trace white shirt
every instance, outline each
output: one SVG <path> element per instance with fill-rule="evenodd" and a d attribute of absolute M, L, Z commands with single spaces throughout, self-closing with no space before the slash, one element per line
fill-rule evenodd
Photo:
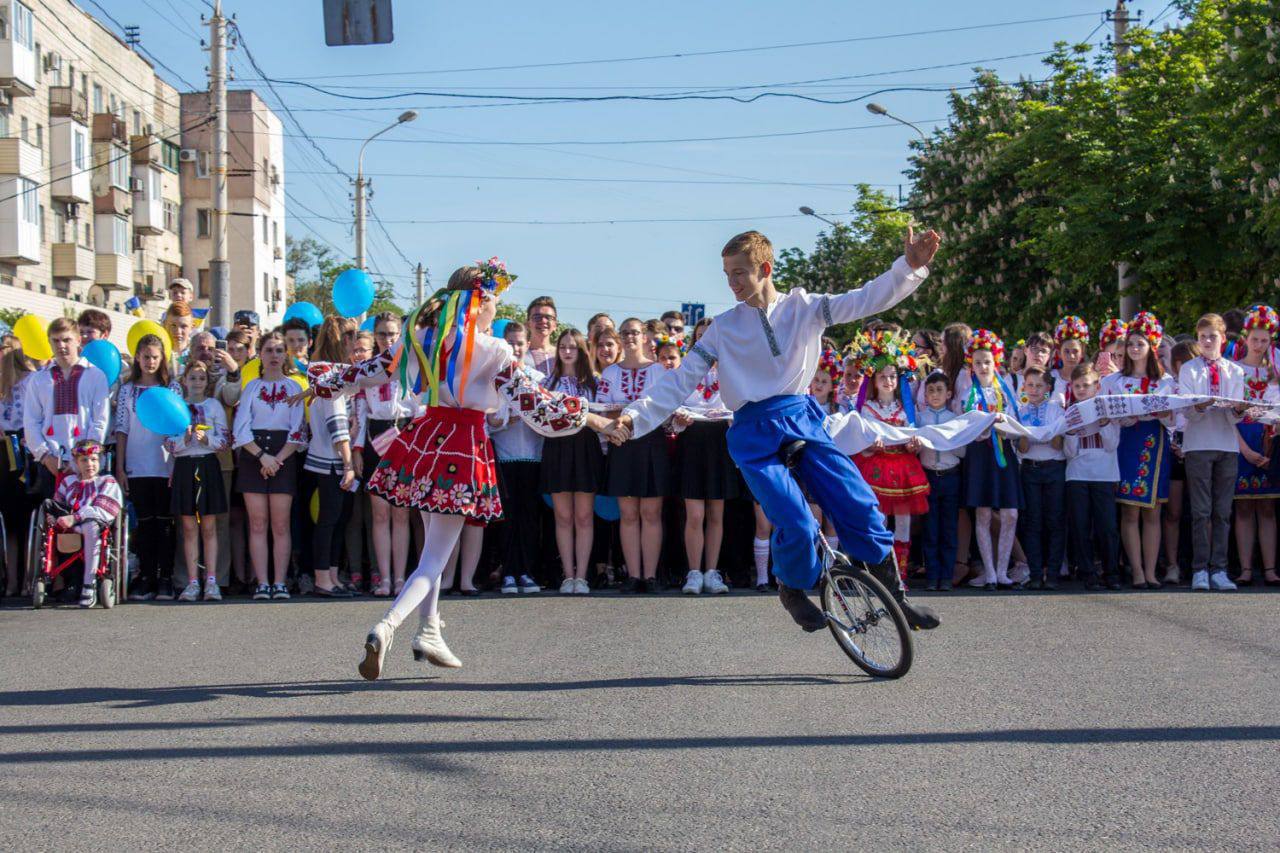
<path fill-rule="evenodd" d="M 495 414 L 489 416 L 487 426 L 497 459 L 501 462 L 540 462 L 545 438 L 535 432 L 516 415 L 506 400 Z M 526 371 L 541 385 L 546 386 L 546 377 L 538 371 L 526 366 Z"/>
<path fill-rule="evenodd" d="M 1018 420 L 1026 426 L 1050 426 L 1058 423 L 1063 419 L 1065 411 L 1058 400 L 1047 398 L 1039 404 L 1023 403 L 1018 406 Z M 1027 453 L 1018 452 L 1019 458 L 1024 460 L 1043 461 L 1062 460 L 1066 458 L 1062 449 L 1055 448 L 1051 442 L 1037 442 L 1029 440 Z M 1021 442 L 1014 442 L 1015 447 Z"/>
<path fill-rule="evenodd" d="M 1230 408 L 1211 408 L 1201 412 L 1192 407 L 1182 409 L 1185 415 L 1182 447 L 1184 451 L 1217 451 L 1238 453 L 1237 431 L 1235 427 L 1240 418 Z M 1213 395 L 1240 400 L 1245 397 L 1244 373 L 1238 364 L 1225 358 L 1218 358 L 1214 363 L 1218 368 L 1219 382 L 1217 389 L 1212 389 L 1209 365 L 1203 357 L 1197 357 L 1183 364 L 1179 373 L 1178 386 L 1180 393 L 1190 395 Z"/>
<path fill-rule="evenodd" d="M 405 417 L 414 418 L 422 411 L 417 398 L 414 394 L 401 395 L 399 383 L 394 380 L 371 388 L 363 388 L 363 395 L 366 402 L 368 418 L 378 420 L 397 420 Z"/>
<path fill-rule="evenodd" d="M 331 398 L 319 398 L 312 400 L 308 408 L 309 441 L 304 469 L 316 473 L 329 474 L 342 472 L 342 459 L 334 444 L 350 440 L 347 400 L 345 396 L 339 395 Z"/>
<path fill-rule="evenodd" d="M 51 452 L 61 460 L 70 462 L 70 451 L 76 442 L 83 439 L 92 439 L 104 444 L 109 417 L 109 389 L 105 373 L 82 357 L 65 376 L 55 361 L 28 378 L 23 401 L 24 436 L 28 449 L 37 462 Z M 55 382 L 54 371 L 60 379 Z"/>
<path fill-rule="evenodd" d="M 702 413 L 728 410 L 720 392 L 720 385 L 717 368 L 713 367 L 705 374 L 703 378 L 682 404 L 683 408 L 695 413 Z"/>
<path fill-rule="evenodd" d="M 1065 433 L 1063 451 L 1067 459 L 1066 481 L 1080 481 L 1118 483 L 1120 476 L 1116 451 L 1120 440 L 1120 428 L 1115 422 L 1099 427 L 1092 427 L 1093 431 L 1082 434 Z"/>
<path fill-rule="evenodd" d="M 187 435 L 166 439 L 165 444 L 174 457 L 196 457 L 214 454 L 227 448 L 230 443 L 230 436 L 222 403 L 215 398 L 207 398 L 201 402 L 187 404 L 192 416 L 192 427 L 205 425 L 206 442 L 197 441 L 194 432 L 189 439 Z"/>
<path fill-rule="evenodd" d="M 253 430 L 287 431 L 287 442 L 301 447 L 307 445 L 303 429 L 304 406 L 300 404 L 291 406 L 285 401 L 291 396 L 301 393 L 303 389 L 301 383 L 287 376 L 278 381 L 269 381 L 258 378 L 253 379 L 245 385 L 235 416 L 233 432 L 233 448 L 239 448 L 253 441 Z"/>
<path fill-rule="evenodd" d="M 172 470 L 171 456 L 162 436 L 146 428 L 136 416 L 136 400 L 147 388 L 160 386 L 143 386 L 127 383 L 120 387 L 116 400 L 116 432 L 125 435 L 125 473 L 128 478 L 142 478 L 146 477 L 167 478 Z M 169 388 L 181 396 L 182 390 L 176 383 L 171 383 Z"/>
<path fill-rule="evenodd" d="M 693 391 L 708 369 L 718 365 L 720 392 L 726 408 L 734 412 L 747 403 L 804 393 L 816 372 L 822 350 L 821 335 L 828 326 L 852 321 L 888 309 L 910 295 L 928 276 L 927 268 L 911 269 L 901 256 L 891 269 L 860 289 L 840 294 L 810 294 L 800 288 L 781 295 L 766 308 L 755 308 L 743 302 L 717 316 L 688 354 L 683 364 L 624 411 L 632 419 L 634 435 L 640 436 L 658 427 Z"/>
<path fill-rule="evenodd" d="M 965 446 L 953 450 L 937 451 L 925 447 L 920 452 L 919 457 L 923 467 L 936 473 L 951 470 L 958 466 L 966 451 Z M 956 413 L 945 407 L 937 410 L 927 406 L 916 410 L 917 425 L 922 426 L 937 425 L 947 423 L 959 417 Z"/>

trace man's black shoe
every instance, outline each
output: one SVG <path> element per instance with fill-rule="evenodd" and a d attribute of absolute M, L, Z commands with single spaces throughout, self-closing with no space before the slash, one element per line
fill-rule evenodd
<path fill-rule="evenodd" d="M 934 611 L 929 607 L 911 602 L 907 598 L 892 555 L 874 567 L 867 564 L 871 574 L 885 586 L 899 605 L 910 627 L 914 629 L 932 629 L 940 626 L 940 620 Z"/>
<path fill-rule="evenodd" d="M 807 632 L 814 632 L 820 630 L 826 626 L 826 619 L 822 612 L 809 598 L 805 591 L 779 584 L 779 597 L 782 604 L 792 617 L 795 622 Z"/>

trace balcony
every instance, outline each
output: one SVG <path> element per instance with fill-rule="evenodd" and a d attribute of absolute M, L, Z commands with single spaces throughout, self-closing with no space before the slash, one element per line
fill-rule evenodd
<path fill-rule="evenodd" d="M 163 200 L 161 196 L 161 170 L 148 164 L 134 166 L 132 182 L 133 186 L 133 225 L 136 233 L 154 235 L 164 233 L 163 208 Z"/>
<path fill-rule="evenodd" d="M 131 255 L 111 254 L 95 254 L 95 268 L 94 283 L 106 290 L 131 290 L 133 286 L 133 261 Z"/>
<path fill-rule="evenodd" d="M 52 259 L 52 278 L 73 281 L 93 281 L 96 274 L 96 265 L 94 251 L 75 243 L 55 243 L 51 245 Z"/>
<path fill-rule="evenodd" d="M 112 186 L 104 189 L 102 195 L 95 194 L 93 201 L 95 214 L 111 214 L 119 216 L 128 216 L 132 214 L 133 206 L 131 192 Z"/>
<path fill-rule="evenodd" d="M 38 195 L 38 185 L 29 179 L 18 177 L 1 177 L 0 182 L 0 261 L 16 265 L 41 264 L 41 246 Z"/>
<path fill-rule="evenodd" d="M 115 115 L 110 113 L 99 113 L 92 116 L 93 141 L 98 142 L 117 142 L 123 145 L 127 145 L 129 140 L 126 123 Z"/>
<path fill-rule="evenodd" d="M 85 94 L 71 86 L 51 86 L 49 90 L 50 118 L 69 118 L 82 125 L 87 125 L 89 120 L 88 98 Z"/>
<path fill-rule="evenodd" d="M 32 96 L 36 89 L 36 60 L 33 43 L 33 16 L 30 8 L 16 0 L 0 0 L 0 87 L 11 96 Z"/>
<path fill-rule="evenodd" d="M 41 150 L 18 137 L 0 138 L 0 176 L 15 176 L 40 181 L 43 166 Z"/>
<path fill-rule="evenodd" d="M 51 119 L 50 133 L 51 191 L 53 199 L 70 203 L 87 203 L 93 200 L 89 134 L 87 126 L 69 117 Z"/>
<path fill-rule="evenodd" d="M 162 151 L 159 137 L 153 133 L 145 135 L 135 135 L 130 138 L 130 143 L 132 163 L 136 165 L 150 165 L 160 166 L 162 162 Z"/>

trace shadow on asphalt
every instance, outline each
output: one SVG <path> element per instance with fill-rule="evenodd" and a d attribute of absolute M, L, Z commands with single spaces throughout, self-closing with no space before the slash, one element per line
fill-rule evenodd
<path fill-rule="evenodd" d="M 323 715 L 304 715 L 237 717 L 203 720 L 153 721 L 90 723 L 39 723 L 28 725 L 0 725 L 0 735 L 23 735 L 108 732 L 124 732 L 236 728 L 281 724 L 345 725 L 365 726 L 388 725 L 423 725 L 461 723 L 498 723 L 547 722 L 547 717 L 421 714 L 327 714 Z"/>
<path fill-rule="evenodd" d="M 90 704 L 112 704 L 121 709 L 190 704 L 211 701 L 225 697 L 242 697 L 260 699 L 287 699 L 369 692 L 417 691 L 422 690 L 457 692 L 544 692 L 628 688 L 653 688 L 677 686 L 746 686 L 847 685 L 851 683 L 873 681 L 868 677 L 855 674 L 843 676 L 793 675 L 772 675 L 641 677 L 571 681 L 509 682 L 463 682 L 441 681 L 431 678 L 384 679 L 372 683 L 361 680 L 344 680 L 135 688 L 119 687 L 86 687 L 25 691 L 0 691 L 0 707 L 52 706 Z"/>
<path fill-rule="evenodd" d="M 1222 726 L 1218 727 L 1083 728 L 830 735 L 789 735 L 623 738 L 477 740 L 453 741 L 316 741 L 286 744 L 259 744 L 242 746 L 138 747 L 107 749 L 24 751 L 0 753 L 0 763 L 11 765 L 189 759 L 236 759 L 240 758 L 346 756 L 405 758 L 415 756 L 433 758 L 450 755 L 509 753 L 548 753 L 690 750 L 918 746 L 941 744 L 1004 744 L 1097 745 L 1247 741 L 1280 741 L 1280 726 Z"/>

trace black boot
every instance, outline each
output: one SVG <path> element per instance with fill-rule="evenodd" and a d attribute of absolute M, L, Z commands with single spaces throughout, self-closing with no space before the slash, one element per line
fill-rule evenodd
<path fill-rule="evenodd" d="M 880 581 L 893 596 L 901 609 L 909 625 L 914 629 L 931 629 L 940 626 L 940 618 L 927 606 L 912 603 L 907 599 L 905 587 L 902 583 L 893 555 L 891 554 L 883 562 L 874 566 L 868 564 L 868 569 L 875 578 Z"/>
<path fill-rule="evenodd" d="M 826 624 L 826 619 L 822 612 L 810 599 L 804 590 L 797 589 L 779 584 L 779 597 L 782 604 L 792 617 L 795 622 L 807 632 L 814 632 L 822 629 Z"/>

